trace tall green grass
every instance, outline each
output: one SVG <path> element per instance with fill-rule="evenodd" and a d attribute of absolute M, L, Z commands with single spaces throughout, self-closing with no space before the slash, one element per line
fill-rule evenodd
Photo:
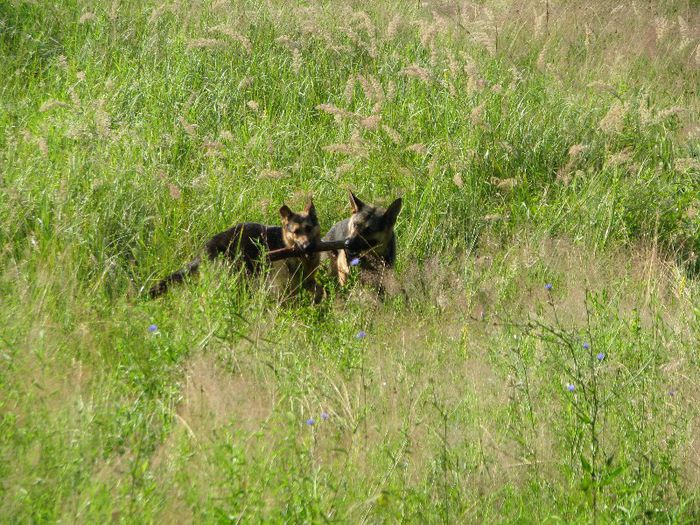
<path fill-rule="evenodd" d="M 700 12 L 694 3 L 675 1 L 659 6 L 575 2 L 455 4 L 410 2 L 363 4 L 266 2 L 11 2 L 0 4 L 0 239 L 2 247 L 0 333 L 0 517 L 9 522 L 466 522 L 693 522 L 698 519 L 696 415 L 698 375 L 700 210 L 698 73 Z M 342 290 L 323 275 L 328 299 L 316 307 L 307 300 L 279 305 L 265 283 L 212 263 L 200 277 L 155 302 L 143 297 L 153 280 L 189 261 L 209 236 L 243 220 L 276 223 L 282 202 L 298 207 L 312 193 L 324 230 L 348 215 L 347 188 L 372 204 L 405 198 L 397 229 L 399 248 L 397 277 L 407 294 L 382 301 L 356 284 Z"/>

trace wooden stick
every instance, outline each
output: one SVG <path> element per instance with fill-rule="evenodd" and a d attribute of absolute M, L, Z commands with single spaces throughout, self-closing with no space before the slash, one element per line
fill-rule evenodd
<path fill-rule="evenodd" d="M 291 248 L 285 248 L 269 251 L 267 254 L 269 261 L 275 261 L 292 257 L 298 257 L 304 255 L 304 251 L 297 247 L 293 247 Z M 345 246 L 345 240 L 341 240 L 337 241 L 322 241 L 315 245 L 308 253 L 319 252 L 343 249 Z"/>

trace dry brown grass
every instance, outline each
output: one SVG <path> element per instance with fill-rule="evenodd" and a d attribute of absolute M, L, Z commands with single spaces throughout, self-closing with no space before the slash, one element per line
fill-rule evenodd
<path fill-rule="evenodd" d="M 194 356 L 184 367 L 181 399 L 174 408 L 172 431 L 152 456 L 152 465 L 162 478 L 162 484 L 170 484 L 161 514 L 161 519 L 171 519 L 177 522 L 191 522 L 193 515 L 191 506 L 185 503 L 187 487 L 178 481 L 183 475 L 191 482 L 210 487 L 209 491 L 200 494 L 201 498 L 216 497 L 216 489 L 226 482 L 215 464 L 212 447 L 222 433 L 230 433 L 242 442 L 252 457 L 263 457 L 266 451 L 258 449 L 259 442 L 253 435 L 267 426 L 277 407 L 274 391 L 261 374 L 259 365 L 248 361 L 250 365 L 235 372 L 212 354 L 201 353 Z M 181 463 L 182 449 L 191 450 L 187 464 Z"/>
<path fill-rule="evenodd" d="M 195 439 L 206 439 L 207 434 L 222 426 L 228 425 L 233 421 L 243 432 L 253 432 L 260 428 L 271 414 L 275 405 L 274 397 L 265 385 L 258 382 L 248 374 L 236 374 L 225 370 L 212 356 L 198 355 L 185 368 L 182 393 L 182 399 L 177 408 L 178 417 Z"/>

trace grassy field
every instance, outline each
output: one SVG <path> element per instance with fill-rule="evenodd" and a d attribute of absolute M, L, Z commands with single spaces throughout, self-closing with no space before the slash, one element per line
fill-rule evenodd
<path fill-rule="evenodd" d="M 700 516 L 700 6 L 696 0 L 658 2 L 546 0 L 462 2 L 341 2 L 0 0 L 0 521 L 4 523 L 544 523 L 698 523 Z M 154 302 L 143 291 L 194 256 L 209 236 L 243 220 L 277 223 L 282 202 L 297 210 L 313 194 L 323 230 L 349 215 L 348 187 L 369 203 L 387 204 L 402 195 L 396 277 L 406 293 L 381 301 L 356 282 L 342 289 L 323 274 L 327 298 L 317 307 L 307 299 L 278 305 L 263 279 L 248 279 L 217 264 L 204 265 L 201 276 Z"/>

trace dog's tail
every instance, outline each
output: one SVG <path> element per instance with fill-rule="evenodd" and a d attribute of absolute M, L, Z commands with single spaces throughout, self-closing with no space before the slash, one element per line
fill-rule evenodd
<path fill-rule="evenodd" d="M 183 268 L 173 273 L 161 280 L 148 291 L 151 298 L 155 298 L 167 292 L 168 289 L 171 283 L 178 283 L 183 281 L 187 276 L 197 274 L 198 272 L 201 261 L 201 257 L 197 257 Z"/>

